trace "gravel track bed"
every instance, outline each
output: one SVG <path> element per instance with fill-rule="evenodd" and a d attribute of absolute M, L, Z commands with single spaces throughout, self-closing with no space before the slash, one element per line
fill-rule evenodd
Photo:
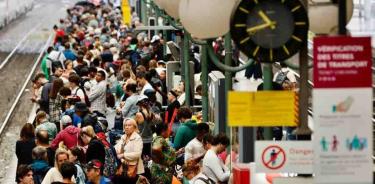
<path fill-rule="evenodd" d="M 1 83 L 0 92 L 0 127 L 3 122 L 8 112 L 17 96 L 29 73 L 37 57 L 37 54 L 16 54 L 6 66 L 0 72 L 0 79 Z M 0 138 L 0 166 L 2 166 L 2 169 L 0 169 L 0 183 L 3 183 L 3 179 L 5 178 L 11 164 L 11 160 L 15 154 L 15 144 L 19 137 L 20 130 L 24 123 L 26 123 L 31 109 L 32 109 L 32 104 L 30 100 L 30 93 L 25 90 L 11 117 L 7 127 L 5 129 L 3 134 Z M 31 89 L 31 82 L 29 82 L 27 89 Z"/>

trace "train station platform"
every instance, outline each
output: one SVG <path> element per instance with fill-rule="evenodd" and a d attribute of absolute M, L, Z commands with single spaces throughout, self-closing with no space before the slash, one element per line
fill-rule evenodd
<path fill-rule="evenodd" d="M 288 147 L 288 150 L 283 147 L 283 148 L 275 146 L 265 146 L 265 149 L 257 149 L 255 150 L 255 144 L 266 144 L 264 140 L 261 141 L 255 141 L 258 140 L 265 139 L 263 138 L 256 138 L 259 135 L 259 137 L 263 136 L 261 131 L 263 131 L 263 129 L 269 132 L 273 128 L 275 129 L 281 127 L 282 130 L 282 139 L 277 139 L 275 135 L 273 138 L 265 138 L 269 140 L 268 143 L 273 144 L 273 142 L 280 143 L 280 145 L 286 142 L 290 143 L 293 142 L 291 145 L 295 143 L 297 145 L 299 141 L 290 141 L 290 139 L 288 141 L 283 141 L 286 140 L 287 137 L 287 129 L 290 128 L 290 125 L 272 125 L 272 128 L 268 128 L 268 127 L 264 128 L 263 127 L 260 128 L 258 125 L 251 125 L 254 126 L 255 128 L 250 128 L 248 127 L 248 124 L 241 126 L 239 125 L 237 126 L 228 127 L 228 122 L 221 123 L 224 121 L 223 119 L 227 119 L 228 118 L 226 113 L 219 114 L 224 111 L 219 111 L 222 110 L 223 107 L 227 108 L 228 105 L 226 100 L 230 101 L 228 99 L 224 98 L 225 94 L 222 91 L 227 92 L 225 90 L 228 89 L 227 86 L 224 86 L 223 83 L 230 84 L 232 85 L 233 82 L 233 86 L 231 86 L 233 88 L 233 91 L 257 91 L 258 86 L 263 82 L 263 79 L 261 78 L 260 79 L 251 78 L 249 79 L 245 77 L 245 70 L 239 72 L 235 72 L 234 78 L 233 79 L 232 82 L 230 81 L 225 81 L 225 75 L 224 72 L 218 72 L 218 71 L 212 72 L 207 74 L 207 77 L 203 79 L 203 77 L 200 79 L 201 73 L 195 74 L 195 77 L 191 77 L 195 79 L 189 79 L 189 77 L 184 78 L 185 82 L 191 80 L 193 81 L 187 82 L 188 84 L 191 84 L 190 82 L 194 83 L 192 85 L 186 88 L 182 88 L 182 90 L 178 91 L 180 86 L 180 83 L 183 85 L 186 83 L 180 82 L 182 77 L 183 77 L 181 73 L 185 73 L 187 70 L 183 72 L 178 71 L 177 72 L 169 72 L 172 71 L 171 68 L 167 68 L 172 65 L 168 65 L 168 61 L 171 61 L 170 64 L 176 64 L 175 66 L 181 67 L 181 68 L 177 68 L 182 71 L 183 70 L 181 64 L 184 62 L 178 63 L 179 62 L 174 60 L 180 60 L 175 58 L 180 58 L 181 60 L 183 54 L 181 53 L 173 55 L 173 52 L 171 57 L 175 57 L 174 60 L 164 61 L 164 60 L 157 60 L 158 58 L 157 53 L 156 54 L 152 52 L 160 51 L 164 57 L 165 53 L 167 49 L 165 47 L 163 49 L 161 45 L 160 48 L 153 50 L 153 47 L 157 48 L 158 45 L 153 45 L 154 43 L 160 43 L 161 37 L 149 36 L 150 38 L 145 38 L 137 40 L 137 45 L 139 40 L 141 46 L 143 47 L 141 44 L 144 44 L 143 41 L 149 43 L 151 46 L 146 46 L 143 48 L 151 53 L 155 54 L 152 56 L 156 60 L 155 63 L 158 68 L 160 64 L 162 72 L 164 72 L 168 81 L 168 77 L 172 78 L 172 81 L 175 88 L 170 90 L 166 90 L 166 94 L 163 95 L 166 96 L 168 102 L 166 104 L 170 104 L 169 98 L 172 98 L 174 96 L 177 99 L 177 97 L 181 97 L 178 94 L 174 94 L 171 91 L 177 89 L 177 92 L 185 92 L 184 95 L 189 96 L 190 91 L 189 88 L 194 86 L 194 93 L 198 94 L 197 96 L 200 95 L 198 92 L 195 92 L 197 86 L 194 84 L 199 84 L 207 79 L 207 86 L 206 83 L 204 83 L 204 89 L 210 88 L 206 91 L 209 93 L 207 96 L 204 95 L 199 96 L 202 97 L 208 97 L 204 99 L 209 99 L 207 100 L 207 103 L 202 105 L 197 105 L 199 110 L 196 111 L 200 111 L 201 109 L 204 109 L 205 113 L 207 113 L 206 115 L 209 116 L 208 121 L 198 120 L 203 122 L 200 122 L 201 124 L 207 124 L 207 127 L 213 125 L 216 126 L 215 123 L 217 124 L 217 127 L 220 128 L 220 130 L 214 128 L 210 132 L 209 129 L 211 127 L 207 128 L 207 132 L 215 134 L 215 138 L 217 138 L 218 141 L 220 137 L 220 132 L 225 134 L 224 136 L 227 136 L 225 138 L 228 139 L 230 146 L 222 144 L 222 145 L 227 146 L 229 150 L 227 155 L 222 156 L 223 158 L 219 158 L 224 161 L 225 160 L 231 169 L 231 171 L 228 171 L 228 175 L 232 174 L 238 171 L 235 165 L 232 170 L 232 164 L 238 164 L 239 161 L 244 160 L 244 155 L 249 155 L 251 153 L 251 155 L 254 155 L 256 153 L 259 155 L 260 152 L 262 157 L 261 158 L 262 160 L 256 163 L 253 162 L 251 164 L 247 163 L 244 164 L 249 164 L 249 165 L 254 164 L 251 166 L 246 166 L 246 169 L 253 169 L 252 171 L 254 171 L 253 167 L 258 167 L 259 166 L 267 167 L 269 169 L 275 170 L 285 165 L 284 164 L 286 160 L 286 153 L 289 153 L 288 151 L 293 150 L 290 152 L 302 155 L 301 157 L 294 157 L 298 159 L 302 158 L 302 161 L 300 163 L 303 163 L 300 166 L 303 165 L 302 167 L 308 165 L 309 169 L 307 172 L 309 177 L 296 177 L 298 175 L 295 172 L 289 172 L 289 173 L 283 172 L 277 173 L 274 175 L 271 174 L 270 176 L 269 173 L 265 174 L 266 171 L 257 173 L 252 173 L 252 175 L 249 177 L 252 178 L 253 183 L 250 184 L 270 184 L 272 179 L 274 179 L 272 184 L 312 184 L 314 180 L 311 173 L 313 173 L 312 169 L 312 162 L 308 162 L 311 161 L 311 156 L 314 148 L 312 148 L 312 143 L 311 139 L 309 141 L 300 142 L 301 144 L 306 143 L 305 145 L 302 145 L 301 149 L 298 148 L 298 150 L 293 148 L 289 149 L 289 145 L 285 146 Z M 114 85 L 115 82 L 118 82 L 118 84 L 115 85 L 118 85 L 117 87 L 123 88 L 124 86 L 122 86 L 124 84 L 118 85 L 121 83 L 126 74 L 122 73 L 122 67 L 116 68 L 117 66 L 114 66 L 120 63 L 120 66 L 123 64 L 122 62 L 127 64 L 130 64 L 130 61 L 133 58 L 129 56 L 126 58 L 126 60 L 129 59 L 129 61 L 125 61 L 125 58 L 122 58 L 124 61 L 116 62 L 116 61 L 109 61 L 112 63 L 117 63 L 113 64 L 113 66 L 109 65 L 104 67 L 105 64 L 103 64 L 103 66 L 96 66 L 96 60 L 95 61 L 87 60 L 87 63 L 91 64 L 91 62 L 94 64 L 88 68 L 102 71 L 102 72 L 97 72 L 96 76 L 91 78 L 98 82 L 105 81 L 106 84 L 107 82 L 110 83 L 111 85 Z M 348 30 L 352 36 L 370 36 L 375 37 L 375 18 L 372 17 L 370 19 L 367 17 L 365 18 L 357 15 L 353 17 L 352 21 L 349 23 Z M 79 42 L 80 45 L 84 45 L 82 51 L 81 48 L 77 48 L 77 51 L 84 53 L 86 58 L 86 53 L 88 56 L 87 57 L 90 57 L 90 54 L 94 53 L 88 53 L 89 47 L 94 50 L 94 45 L 90 45 L 95 42 L 89 39 L 96 39 L 99 38 L 97 42 L 101 42 L 100 37 L 102 33 L 100 29 L 94 29 L 87 30 L 87 33 L 85 33 L 85 28 L 82 29 L 82 32 L 79 32 L 79 35 L 82 35 L 82 37 L 86 37 L 81 40 L 83 42 Z M 16 174 L 17 157 L 14 155 L 11 156 L 11 158 L 9 157 L 2 159 L 0 158 L 0 165 L 1 163 L 4 163 L 4 171 L 6 172 L 5 177 L 0 176 L 0 183 L 11 184 L 15 183 L 14 179 Z M 99 129 L 96 129 L 92 131 L 99 131 L 94 133 L 111 133 L 112 130 L 113 132 L 118 133 L 117 130 L 112 129 L 114 126 L 115 122 L 116 110 L 114 109 L 119 108 L 119 109 L 124 108 L 119 105 L 114 108 L 107 108 L 105 112 L 106 116 L 105 119 L 107 120 L 108 126 L 101 124 L 99 120 L 92 124 L 100 125 Z M 119 36 L 121 34 L 119 31 L 113 31 L 111 32 L 110 37 L 114 37 L 110 39 L 108 38 L 108 42 L 110 42 L 112 45 L 107 44 L 107 42 L 104 41 L 98 45 L 103 44 L 103 49 L 104 47 L 109 50 L 110 48 L 119 49 L 121 45 L 119 43 L 117 39 L 123 41 L 125 46 L 125 43 L 129 42 L 129 48 L 134 47 L 131 49 L 137 48 L 138 45 L 134 46 L 135 38 L 131 36 L 128 37 L 127 35 L 126 38 Z M 130 68 L 126 68 L 124 70 L 128 71 L 130 73 L 131 70 L 133 72 L 134 69 L 135 74 L 139 74 L 139 75 L 135 75 L 132 73 L 134 76 L 129 74 L 131 79 L 133 77 L 133 80 L 129 80 L 130 82 L 134 82 L 137 87 L 141 89 L 135 89 L 142 93 L 145 92 L 142 89 L 145 85 L 143 84 L 142 79 L 146 77 L 141 75 L 143 71 L 140 71 L 144 69 L 146 74 L 146 71 L 148 71 L 150 67 L 152 71 L 153 68 L 147 65 L 147 67 L 141 66 L 142 64 L 138 65 L 142 67 L 133 68 L 130 66 Z M 16 126 L 16 128 L 13 127 L 9 128 L 13 130 L 9 130 L 10 132 L 6 132 L 3 134 L 5 139 L 0 140 L 4 142 L 10 142 L 13 141 L 12 144 L 8 144 L 8 146 L 13 148 L 5 151 L 9 151 L 9 153 L 14 153 L 13 147 L 14 147 L 14 142 L 15 142 L 19 135 L 19 129 L 21 129 L 22 125 L 24 125 L 24 121 L 26 122 L 26 120 L 24 120 L 17 122 L 19 124 Z M 314 86 L 311 80 L 307 82 L 309 83 L 309 95 L 307 96 L 309 103 L 308 105 L 306 105 L 309 110 L 309 114 L 307 118 L 307 125 L 311 130 L 315 131 L 314 127 L 316 124 L 313 122 L 315 120 L 313 119 L 312 105 L 311 105 L 312 97 L 310 93 Z M 359 139 L 357 137 L 356 140 L 358 139 L 358 141 L 356 141 L 361 143 L 358 143 L 360 146 L 354 144 L 356 142 L 354 141 L 354 137 L 352 142 L 348 141 L 346 142 L 346 146 L 343 139 L 340 140 L 340 146 L 343 145 L 342 149 L 350 149 L 350 152 L 352 149 L 358 149 L 353 151 L 360 151 L 366 147 L 366 140 L 364 142 L 360 142 L 364 140 L 361 137 Z M 74 77 L 77 76 L 80 80 L 87 76 L 80 76 L 81 72 L 78 67 L 77 71 L 80 71 L 68 73 L 68 75 L 64 75 L 61 79 L 62 86 L 64 86 L 64 82 L 68 83 L 68 85 L 65 86 L 66 88 L 72 88 L 74 90 L 71 86 L 67 87 L 66 86 L 71 85 L 74 86 L 73 84 L 75 79 Z M 340 104 L 338 105 L 336 103 L 328 104 L 327 107 L 329 108 L 330 113 L 336 113 L 337 110 L 337 106 L 341 107 L 342 104 L 346 105 L 349 104 L 349 106 L 353 103 L 352 97 L 350 96 L 347 99 L 349 100 L 345 100 L 345 104 L 340 101 Z M 266 75 L 267 77 L 264 77 L 264 80 L 267 80 L 265 78 L 271 79 L 269 78 L 270 75 L 272 75 L 281 69 L 277 65 L 279 65 L 276 63 L 272 65 L 271 64 L 262 64 L 261 67 L 267 66 L 267 71 L 270 75 Z M 31 44 L 29 46 L 37 48 L 37 50 L 41 50 L 39 58 L 35 63 L 40 61 L 41 56 L 43 56 L 48 44 L 51 44 L 47 42 L 44 48 L 40 49 L 39 44 Z M 326 148 L 327 144 L 330 145 L 331 142 L 328 143 L 322 137 L 321 148 L 323 150 L 332 150 L 333 153 L 335 150 L 333 144 L 334 140 L 332 140 L 332 147 Z M 49 9 L 49 13 L 52 14 L 56 11 L 65 12 L 66 7 L 54 4 L 54 6 L 50 6 L 54 8 L 53 11 L 52 8 Z M 24 93 L 23 98 L 24 100 L 23 103 L 31 104 L 30 99 L 27 99 L 30 96 L 30 90 L 22 90 L 20 91 L 20 94 Z M 137 121 L 140 121 L 140 126 L 142 123 L 145 123 L 145 118 L 146 117 L 143 111 L 136 114 Z M 0 37 L 2 33 L 3 35 L 6 35 L 7 33 L 4 33 L 1 32 L 1 16 L 4 17 L 4 12 L 1 11 L 2 7 L 4 7 L 2 3 L 6 2 L 4 0 L 0 0 Z M 65 103 L 68 103 L 68 105 L 71 105 L 70 102 L 72 102 L 72 106 L 70 108 L 76 110 L 77 107 L 74 107 L 74 103 L 78 102 L 86 103 L 86 99 L 84 99 L 84 102 L 82 101 L 83 100 L 81 97 L 79 97 L 77 102 L 75 101 L 69 101 Z M 160 116 L 162 117 L 160 111 L 166 111 L 167 106 L 163 105 L 158 113 L 154 113 L 159 115 L 152 118 L 156 119 L 150 119 L 147 120 L 154 121 Z M 73 92 L 70 92 L 67 98 L 68 100 L 77 100 L 77 94 L 78 88 L 74 95 Z M 29 123 L 33 122 L 35 118 L 35 109 L 32 110 L 27 121 Z M 181 52 L 190 50 L 188 44 L 181 43 L 180 47 Z M 189 113 L 197 113 L 194 116 L 194 118 L 199 115 L 202 115 L 198 113 L 202 112 L 194 112 L 196 110 L 195 106 L 191 106 L 188 110 L 190 110 Z M 150 98 L 142 96 L 140 98 L 137 98 L 136 106 L 143 103 L 144 101 L 141 101 Z M 43 1 L 45 4 L 40 4 L 37 6 L 38 9 L 43 8 L 43 6 L 48 4 L 53 4 L 53 3 L 46 0 L 46 1 Z M 248 143 L 254 144 L 251 152 L 246 152 L 247 149 L 244 149 L 244 147 L 249 148 L 247 146 Z M 290 69 L 291 73 L 296 76 L 297 79 L 299 78 L 299 71 Z M 172 37 L 177 35 L 178 39 L 175 40 L 181 41 L 179 39 L 181 39 L 181 34 L 180 32 L 172 33 Z M 99 111 L 90 112 L 93 109 L 85 110 L 88 113 L 101 115 L 102 113 L 99 113 Z M 114 89 L 112 88 L 107 89 L 107 86 L 105 87 L 105 93 L 104 92 L 102 94 L 111 95 L 110 93 L 107 92 Z M 294 91 L 289 91 L 289 93 L 295 95 L 299 93 L 293 93 L 297 91 L 300 92 L 298 87 L 293 89 Z M 85 137 L 80 139 L 86 139 L 86 135 L 88 132 L 83 132 L 83 135 L 77 134 L 77 138 L 79 135 L 80 137 Z M 59 51 L 59 49 L 62 49 L 58 40 L 55 50 Z M 9 11 L 14 9 L 6 8 L 8 12 L 5 16 L 9 18 L 11 13 Z M 125 75 L 113 77 L 113 75 L 110 75 L 115 73 L 115 68 L 116 72 L 121 73 L 121 75 Z M 38 22 L 38 18 L 34 17 L 34 21 L 28 22 L 29 24 L 35 24 L 35 22 Z M 296 102 L 296 96 L 293 96 L 293 98 L 288 98 L 289 102 L 294 100 L 293 102 Z M 96 16 L 91 15 L 88 13 L 89 15 L 86 18 L 92 18 L 92 20 L 95 20 Z M 88 144 L 84 143 L 84 145 L 80 145 L 77 140 L 76 145 L 79 145 L 79 147 L 89 146 Z M 308 72 L 310 73 L 308 74 L 310 79 L 312 78 L 312 72 L 313 72 L 311 68 Z M 59 3 L 65 3 L 65 5 L 68 5 L 69 0 L 63 0 Z M 286 91 L 286 89 L 292 89 L 287 87 L 283 88 L 283 86 L 280 89 L 281 92 Z M 374 51 L 375 50 L 375 39 L 372 40 L 372 46 Z M 298 107 L 295 103 L 293 103 L 293 112 L 296 111 L 296 107 Z M 49 28 L 44 28 L 45 30 L 49 30 L 52 25 L 44 25 L 44 27 L 49 27 Z M 59 111 L 62 114 L 63 111 L 64 113 L 67 112 L 67 110 L 71 110 L 67 108 L 66 110 L 64 106 L 64 110 L 61 110 L 62 112 Z M 152 34 L 150 33 L 156 30 L 146 30 L 147 34 Z M 109 80 L 101 78 L 105 78 L 105 76 L 109 76 L 113 78 Z M 201 48 L 207 47 L 206 43 L 201 44 Z M 311 55 L 311 48 L 314 43 L 311 42 L 309 46 Z M 298 57 L 294 60 L 294 64 L 298 64 Z M 82 125 L 84 121 L 84 117 L 86 118 L 86 115 L 81 115 L 82 116 Z M 171 124 L 176 123 L 177 124 L 183 124 L 181 122 L 176 122 L 171 121 Z M 232 160 L 232 157 L 227 157 L 228 155 L 235 155 L 234 158 L 237 158 Z M 36 36 L 31 36 L 31 41 L 28 42 L 33 42 L 33 39 L 35 39 Z M 94 108 L 97 108 L 99 106 L 104 104 L 95 104 Z M 200 42 L 193 39 L 187 41 L 193 43 L 195 40 L 196 42 Z M 111 16 L 114 16 L 118 14 L 121 14 L 119 12 L 115 12 Z M 177 177 L 179 171 L 177 167 L 175 168 Z M 71 45 L 66 45 L 66 48 L 70 47 L 72 45 L 73 46 L 75 43 L 71 43 Z M 183 66 L 189 68 L 189 62 L 186 62 L 186 65 Z M 312 134 L 313 139 L 318 140 L 316 137 L 313 137 L 318 134 Z M 237 180 L 234 180 L 234 184 L 243 184 L 239 182 L 236 183 Z M 311 57 L 308 59 L 309 62 L 312 62 L 313 58 Z M 47 20 L 55 23 L 58 19 L 54 20 Z M 275 164 L 281 164 L 279 165 L 280 167 L 273 167 Z M 147 60 L 147 62 L 153 63 L 155 61 Z M 161 35 L 162 38 L 167 37 L 167 35 Z M 117 26 L 108 27 L 108 30 Z M 39 29 L 40 32 L 42 28 L 38 27 L 34 29 Z M 86 42 L 91 42 L 88 45 L 84 45 Z M 190 104 L 185 101 L 183 102 L 189 106 Z M 26 80 L 25 87 L 28 83 L 29 80 Z M 22 111 L 22 114 L 27 114 L 25 113 L 25 109 Z M 221 149 L 222 152 L 226 152 L 224 148 Z M 111 24 L 111 19 L 106 23 Z M 270 52 L 270 54 L 272 58 L 272 48 Z M 220 52 L 214 54 L 217 54 L 218 57 L 221 53 Z M 158 89 L 152 86 L 152 90 Z M 101 52 L 105 51 L 99 51 L 99 54 L 96 55 L 101 55 Z M 117 102 L 120 102 L 120 98 L 116 98 L 118 101 Z M 218 153 L 213 154 L 214 156 L 219 157 L 217 156 Z M 168 76 L 168 74 L 172 74 L 173 77 Z M 330 136 L 331 137 L 336 138 L 336 135 Z M 243 61 L 240 65 L 246 64 Z M 167 115 L 165 115 L 166 119 L 168 118 L 168 112 Z M 97 23 L 95 21 L 91 22 L 93 24 Z M 168 82 L 166 82 L 166 87 L 168 87 Z M 173 110 L 173 114 L 178 112 Z M 294 117 L 294 120 L 298 119 L 298 117 Z M 246 139 L 250 136 L 251 140 Z M 127 26 L 118 26 L 122 28 Z M 8 29 L 3 32 L 7 31 L 12 32 Z M 51 40 L 52 36 L 49 37 L 50 42 Z M 3 45 L 8 45 L 6 43 L 4 44 L 4 42 L 2 43 Z M 128 89 L 125 90 L 125 93 L 128 92 Z M 119 15 L 116 18 L 121 17 L 121 15 Z M 22 28 L 18 28 L 18 30 L 22 30 Z M 41 37 L 38 37 L 36 39 L 41 39 Z M 253 99 L 255 99 L 255 95 L 253 95 Z M 143 117 L 143 121 L 142 118 L 138 119 L 141 116 Z M 309 155 L 310 157 L 307 158 L 306 155 Z M 279 178 L 273 177 L 277 175 Z M 70 17 L 73 20 L 74 16 Z M 62 78 L 64 77 L 64 80 L 68 81 L 63 81 Z M 128 82 L 128 77 L 125 82 Z M 335 145 L 339 144 L 336 141 Z M 70 77 L 74 75 L 73 79 Z M 30 109 L 26 109 L 26 111 L 29 111 Z M 342 110 L 340 113 L 344 111 L 340 108 L 339 109 Z M 206 167 L 209 167 L 210 165 L 206 165 Z M 216 75 L 218 73 L 220 74 L 220 78 L 219 75 Z M 214 80 L 218 79 L 219 82 Z M 272 108 L 268 108 L 267 110 L 272 109 Z M 3 146 L 0 144 L 1 149 Z M 126 152 L 122 149 L 123 153 Z M 5 6 L 9 7 L 9 4 Z M 299 7 L 296 7 L 296 11 Z M 20 26 L 20 24 L 14 26 Z M 267 81 L 271 83 L 271 80 Z M 48 98 L 50 98 L 50 95 L 48 95 Z M 107 98 L 105 100 L 107 104 Z M 214 105 L 211 104 L 211 102 L 214 103 Z M 210 106 L 208 108 L 205 105 Z M 142 129 L 142 135 L 143 135 L 143 129 Z M 276 139 L 281 141 L 275 141 Z M 126 146 L 126 144 L 120 146 Z M 282 154 L 284 154 L 284 157 L 282 157 Z M 238 177 L 238 175 L 232 177 Z M 169 30 L 170 26 L 167 27 Z M 207 105 L 208 101 L 210 104 Z M 18 2 L 18 1 L 13 1 L 13 2 Z M 162 66 L 164 64 L 167 66 Z M 74 114 L 72 116 L 73 120 Z M 175 115 L 172 116 L 173 119 Z M 128 120 L 126 120 L 124 122 L 127 122 Z M 155 130 L 157 126 L 155 125 Z M 168 131 L 170 131 L 168 126 Z M 58 26 L 65 27 L 60 25 Z M 93 125 L 96 128 L 98 127 Z M 179 178 L 182 180 L 182 177 Z M 139 49 L 143 51 L 143 49 Z M 159 74 L 157 74 L 160 78 Z M 57 83 L 61 81 L 55 82 Z M 164 83 L 160 85 L 164 85 Z M 156 90 L 160 93 L 160 91 Z M 216 123 L 216 121 L 220 123 Z M 135 126 L 137 128 L 137 124 Z M 94 135 L 94 139 L 96 135 Z M 241 146 L 245 146 L 241 148 Z M 115 153 L 117 157 L 117 153 Z M 3 160 L 8 159 L 6 161 Z M 372 160 L 370 164 L 372 164 Z M 77 33 L 75 36 L 78 35 Z M 154 79 L 152 78 L 149 80 Z M 241 98 L 239 101 L 242 100 Z M 148 104 L 145 105 L 146 107 Z M 348 140 L 349 138 L 345 139 Z M 169 144 L 166 145 L 170 146 Z M 138 160 L 141 159 L 140 157 Z M 46 22 L 43 21 L 46 24 Z M 298 23 L 301 24 L 301 22 Z M 182 31 L 183 32 L 187 30 Z M 79 39 L 78 37 L 76 39 Z M 228 43 L 228 41 L 225 42 Z M 212 48 L 212 50 L 215 50 Z M 229 53 L 231 53 L 230 50 Z M 105 74 L 102 74 L 102 72 Z M 55 85 L 55 83 L 52 84 Z M 40 88 L 43 89 L 43 87 Z M 115 93 L 112 93 L 112 95 Z M 202 114 L 204 114 L 203 111 Z M 212 120 L 212 122 L 209 121 Z M 228 131 L 228 129 L 231 129 Z M 258 130 L 261 130 L 258 132 Z M 169 140 L 166 140 L 169 142 Z M 275 150 L 278 150 L 277 152 Z M 278 163 L 281 160 L 281 162 Z M 152 165 L 148 163 L 149 165 Z M 19 11 L 15 10 L 14 11 Z M 1 43 L 0 43 L 1 48 Z M 181 50 L 186 49 L 186 50 Z M 130 51 L 130 50 L 125 50 Z M 216 94 L 217 91 L 218 93 Z M 156 94 L 155 99 L 156 99 Z M 80 115 L 75 115 L 80 116 Z M 263 143 L 258 143 L 263 142 Z"/>

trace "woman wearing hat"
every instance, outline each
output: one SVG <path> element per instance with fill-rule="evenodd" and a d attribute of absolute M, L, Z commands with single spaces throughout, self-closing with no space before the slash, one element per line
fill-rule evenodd
<path fill-rule="evenodd" d="M 137 122 L 133 119 L 124 119 L 124 129 L 125 133 L 121 138 L 117 144 L 116 143 L 115 148 L 117 153 L 117 157 L 122 160 L 120 161 L 127 167 L 127 171 L 126 175 L 129 179 L 135 183 L 138 179 L 137 175 L 145 173 L 144 172 L 144 166 L 141 158 L 143 146 L 143 142 L 141 137 L 138 133 L 138 127 Z"/>

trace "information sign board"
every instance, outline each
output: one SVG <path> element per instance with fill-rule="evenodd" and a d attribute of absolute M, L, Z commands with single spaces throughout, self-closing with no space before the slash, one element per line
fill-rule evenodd
<path fill-rule="evenodd" d="M 371 68 L 372 64 L 371 47 L 371 38 L 367 37 L 352 37 L 341 36 L 337 37 L 318 37 L 314 38 L 314 88 L 313 93 L 314 131 L 314 163 L 315 183 L 320 184 L 368 184 L 373 183 L 373 162 L 371 158 L 373 149 L 372 128 L 372 75 Z"/>
<path fill-rule="evenodd" d="M 298 121 L 298 116 L 297 114 L 298 110 L 296 96 L 295 92 L 289 91 L 261 91 L 257 92 L 228 92 L 228 125 L 231 126 L 296 126 Z"/>

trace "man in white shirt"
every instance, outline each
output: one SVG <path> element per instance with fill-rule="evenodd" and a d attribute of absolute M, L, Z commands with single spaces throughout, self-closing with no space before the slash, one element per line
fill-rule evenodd
<path fill-rule="evenodd" d="M 56 151 L 55 162 L 55 167 L 51 168 L 46 174 L 42 182 L 42 184 L 50 184 L 54 182 L 63 182 L 63 177 L 60 172 L 61 165 L 65 162 L 69 161 L 69 153 L 64 150 L 58 150 Z M 73 183 L 75 183 L 75 179 L 73 175 L 72 179 Z"/>
<path fill-rule="evenodd" d="M 197 136 L 192 140 L 185 146 L 185 156 L 184 158 L 185 162 L 186 162 L 191 159 L 198 161 L 199 159 L 203 158 L 206 152 L 206 151 L 204 148 L 202 141 L 203 141 L 203 137 L 208 133 L 209 133 L 209 126 L 205 123 L 199 123 L 197 126 Z"/>
<path fill-rule="evenodd" d="M 141 92 L 138 94 L 142 95 L 146 95 L 143 93 L 148 89 L 150 89 L 154 90 L 150 83 L 146 80 L 146 73 L 141 71 L 136 74 L 136 79 L 138 86 L 142 88 Z"/>
<path fill-rule="evenodd" d="M 105 118 L 106 108 L 106 95 L 107 85 L 105 73 L 102 71 L 98 71 L 96 75 L 96 78 L 97 84 L 92 87 L 90 94 L 88 97 L 90 102 L 91 102 L 91 107 L 92 111 L 97 113 L 100 116 L 104 116 Z"/>

